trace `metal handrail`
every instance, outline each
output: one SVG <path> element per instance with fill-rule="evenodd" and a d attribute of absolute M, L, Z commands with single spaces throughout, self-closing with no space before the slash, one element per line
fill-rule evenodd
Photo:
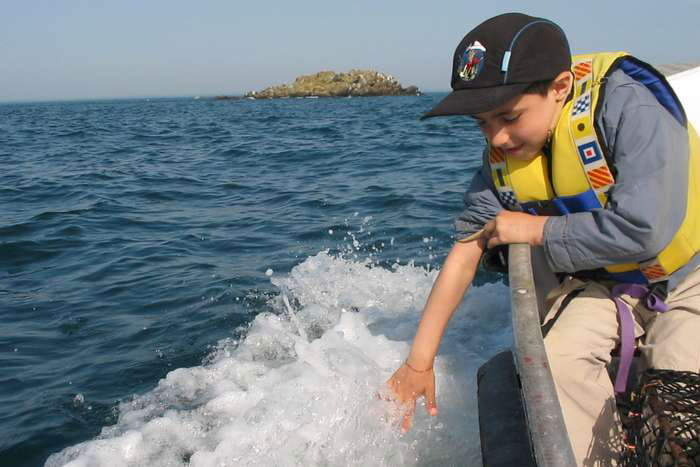
<path fill-rule="evenodd" d="M 536 287 L 531 248 L 523 244 L 516 244 L 509 247 L 509 274 L 514 340 L 515 361 L 522 387 L 522 391 L 535 459 L 539 467 L 569 467 L 576 464 L 572 448 L 564 422 L 563 416 L 545 351 L 540 325 L 540 311 L 538 305 L 538 291 Z"/>

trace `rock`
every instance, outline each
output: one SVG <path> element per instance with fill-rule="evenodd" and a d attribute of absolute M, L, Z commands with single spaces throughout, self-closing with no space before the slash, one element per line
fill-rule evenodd
<path fill-rule="evenodd" d="M 244 98 L 245 97 L 239 96 L 231 96 L 223 95 L 219 95 L 212 98 L 215 100 L 239 100 Z M 197 99 L 199 98 L 194 98 Z"/>
<path fill-rule="evenodd" d="M 403 87 L 393 76 L 383 74 L 373 70 L 365 70 L 353 69 L 346 73 L 338 73 L 331 71 L 323 71 L 310 75 L 304 75 L 297 77 L 293 83 L 269 87 L 259 91 L 247 92 L 244 97 L 258 99 L 267 99 L 297 97 L 337 97 L 360 96 L 379 96 L 420 95 L 419 89 L 415 86 Z"/>

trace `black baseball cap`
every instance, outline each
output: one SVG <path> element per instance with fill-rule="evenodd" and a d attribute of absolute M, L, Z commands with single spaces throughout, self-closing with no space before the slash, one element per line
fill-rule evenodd
<path fill-rule="evenodd" d="M 571 55 L 567 39 L 562 29 L 552 21 L 519 13 L 506 13 L 486 20 L 467 34 L 458 45 L 454 53 L 451 80 L 452 92 L 421 118 L 452 115 L 470 115 L 490 111 L 525 91 L 532 83 L 551 79 L 571 67 Z"/>

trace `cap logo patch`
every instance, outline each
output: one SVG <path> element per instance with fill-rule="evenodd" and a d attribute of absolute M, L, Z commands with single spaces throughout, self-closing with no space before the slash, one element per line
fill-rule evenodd
<path fill-rule="evenodd" d="M 459 76 L 464 81 L 470 81 L 476 78 L 483 68 L 486 56 L 486 48 L 476 40 L 473 43 L 469 45 L 462 55 L 459 66 Z"/>

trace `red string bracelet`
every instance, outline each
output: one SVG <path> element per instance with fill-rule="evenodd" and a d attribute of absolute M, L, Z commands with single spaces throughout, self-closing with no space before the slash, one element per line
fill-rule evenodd
<path fill-rule="evenodd" d="M 420 373 L 424 373 L 429 371 L 433 369 L 433 367 L 432 366 L 427 369 L 423 370 L 419 370 L 415 368 L 408 363 L 408 361 L 407 359 L 404 363 L 407 367 L 415 372 Z"/>

